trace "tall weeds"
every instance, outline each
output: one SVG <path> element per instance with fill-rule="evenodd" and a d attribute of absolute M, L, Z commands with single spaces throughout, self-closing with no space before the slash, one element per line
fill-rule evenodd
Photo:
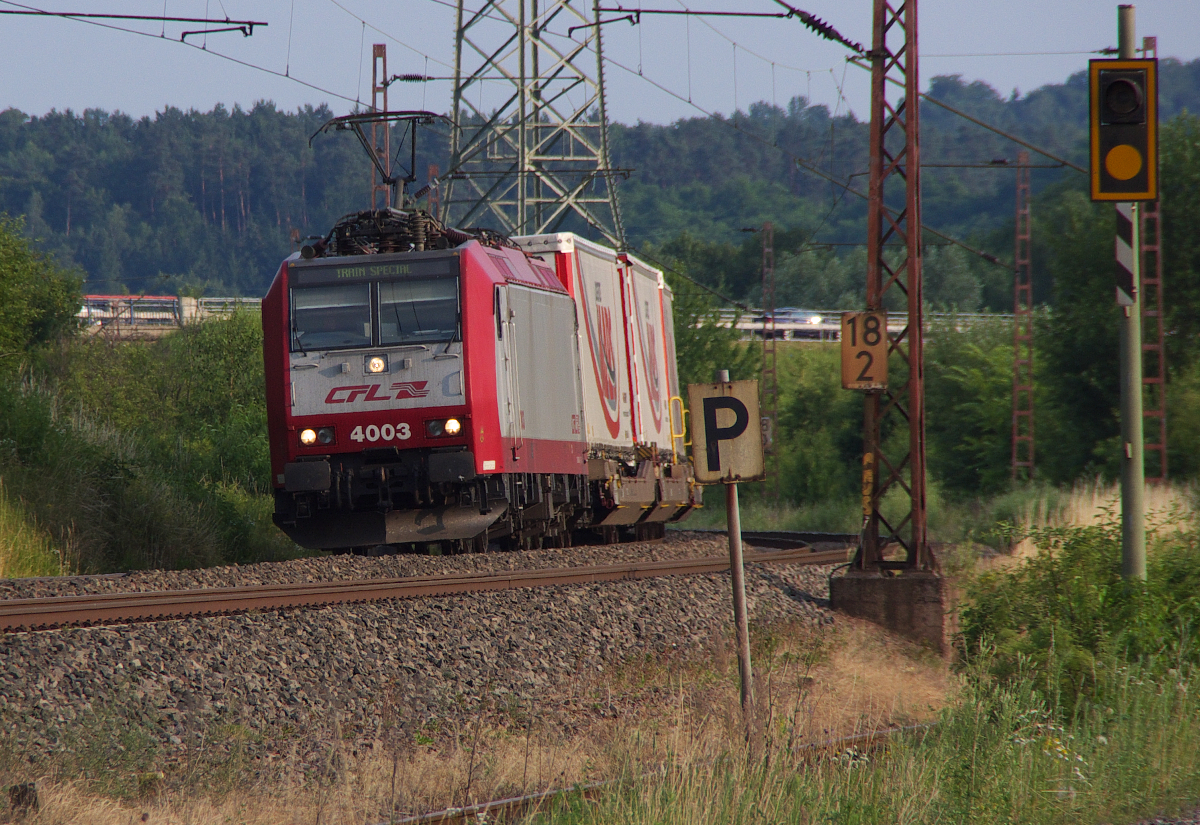
<path fill-rule="evenodd" d="M 1041 824 L 1132 820 L 1150 813 L 1176 810 L 1200 799 L 1200 763 L 1193 757 L 1200 747 L 1200 699 L 1196 696 L 1195 670 L 1177 671 L 1165 684 L 1149 678 L 1143 669 L 1134 665 L 1109 675 L 1104 688 L 1116 705 L 1087 705 L 1062 722 L 1042 692 L 1028 678 L 1002 683 L 980 675 L 928 733 L 899 736 L 881 751 L 863 753 L 850 749 L 817 760 L 779 749 L 753 761 L 738 747 L 712 761 L 686 761 L 669 765 L 664 775 L 640 774 L 638 765 L 629 766 L 627 782 L 593 803 L 573 799 L 557 809 L 531 817 L 529 822 L 642 825 L 691 825 L 695 823 L 907 823 L 999 822 Z"/>
<path fill-rule="evenodd" d="M 20 500 L 13 501 L 0 481 L 0 578 L 45 575 L 56 575 L 62 571 L 65 560 L 49 535 L 32 520 Z"/>

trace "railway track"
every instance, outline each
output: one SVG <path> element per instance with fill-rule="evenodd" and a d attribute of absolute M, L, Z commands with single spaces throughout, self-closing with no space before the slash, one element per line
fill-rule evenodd
<path fill-rule="evenodd" d="M 245 586 L 236 587 L 0 600 L 0 632 L 17 632 L 225 615 L 254 611 L 315 607 L 408 598 L 422 598 L 536 587 L 647 579 L 662 576 L 720 573 L 730 568 L 727 556 L 709 556 L 689 559 L 452 575 Z M 791 549 L 746 554 L 745 562 L 763 564 L 832 564 L 847 561 L 846 549 L 814 551 L 807 543 L 794 538 Z M 757 544 L 750 534 L 743 534 L 747 544 Z"/>
<path fill-rule="evenodd" d="M 761 547 L 785 549 L 822 544 L 857 545 L 861 536 L 856 533 L 840 533 L 801 531 L 748 531 L 742 530 L 742 537 L 745 544 Z M 725 529 L 704 529 L 688 530 L 686 528 L 680 531 L 722 535 L 726 534 Z"/>

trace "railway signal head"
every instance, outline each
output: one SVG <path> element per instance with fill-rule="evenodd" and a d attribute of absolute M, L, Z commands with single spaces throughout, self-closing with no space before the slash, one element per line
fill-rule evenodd
<path fill-rule="evenodd" d="M 1157 61 L 1153 59 L 1138 60 L 1093 60 L 1089 62 L 1090 120 L 1090 174 L 1092 199 L 1100 201 L 1131 201 L 1156 200 L 1158 196 L 1157 120 Z"/>

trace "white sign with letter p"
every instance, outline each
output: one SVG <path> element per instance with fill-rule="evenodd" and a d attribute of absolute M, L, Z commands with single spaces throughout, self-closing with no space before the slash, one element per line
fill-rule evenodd
<path fill-rule="evenodd" d="M 693 457 L 696 481 L 703 484 L 760 480 L 765 477 L 765 470 L 758 398 L 758 382 L 753 380 L 688 385 Z"/>

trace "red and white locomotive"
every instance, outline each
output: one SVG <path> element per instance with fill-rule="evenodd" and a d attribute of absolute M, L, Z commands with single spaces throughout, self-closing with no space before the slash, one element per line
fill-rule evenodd
<path fill-rule="evenodd" d="M 670 291 L 657 269 L 568 233 L 512 238 L 448 229 L 423 212 L 387 209 L 346 216 L 326 238 L 284 261 L 262 305 L 270 445 L 276 502 L 275 523 L 302 547 L 337 550 L 439 543 L 444 551 L 569 545 L 591 530 L 605 540 L 661 537 L 665 523 L 682 518 L 697 502 L 692 470 L 684 454 Z"/>

